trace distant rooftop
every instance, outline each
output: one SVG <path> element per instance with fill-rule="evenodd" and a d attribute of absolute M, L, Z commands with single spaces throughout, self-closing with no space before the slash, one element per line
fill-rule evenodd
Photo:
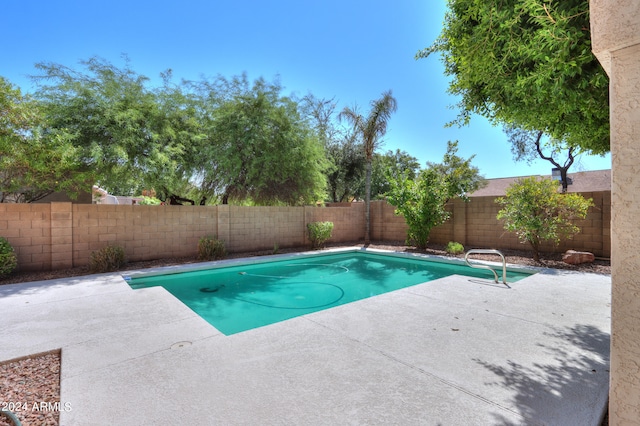
<path fill-rule="evenodd" d="M 568 192 L 576 192 L 581 193 L 588 192 L 611 191 L 611 169 L 606 170 L 588 171 L 572 173 L 567 173 L 571 183 L 568 187 Z M 487 179 L 488 185 L 470 194 L 470 197 L 499 196 L 504 196 L 507 188 L 519 179 L 530 176 L 515 177 Z M 541 177 L 551 178 L 551 175 L 533 175 L 536 177 Z"/>

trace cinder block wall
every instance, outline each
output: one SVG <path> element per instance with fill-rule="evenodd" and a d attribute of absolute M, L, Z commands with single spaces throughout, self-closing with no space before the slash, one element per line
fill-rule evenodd
<path fill-rule="evenodd" d="M 205 235 L 217 235 L 217 208 L 204 206 L 148 206 L 126 205 L 71 205 L 67 203 L 51 203 L 52 209 L 63 204 L 71 209 L 73 217 L 73 252 L 72 263 L 66 267 L 84 265 L 88 264 L 91 252 L 110 244 L 124 246 L 126 257 L 132 261 L 191 256 L 197 254 L 197 241 Z"/>
<path fill-rule="evenodd" d="M 464 245 L 466 249 L 477 248 L 486 248 L 528 250 L 530 246 L 520 243 L 516 235 L 505 230 L 503 224 L 497 217 L 500 207 L 495 201 L 495 197 L 474 197 L 468 203 L 456 198 L 446 207 L 451 213 L 451 219 L 444 224 L 432 229 L 429 242 L 433 244 L 446 244 L 450 241 L 455 241 Z M 600 257 L 610 257 L 611 251 L 610 232 L 611 210 L 611 192 L 582 193 L 585 198 L 592 198 L 594 205 L 589 211 L 586 219 L 575 222 L 582 230 L 571 239 L 563 240 L 557 247 L 551 243 L 543 244 L 541 250 L 545 252 L 563 252 L 570 249 L 582 251 L 589 251 Z M 402 216 L 393 215 L 395 208 L 383 201 L 374 201 L 371 210 L 373 227 L 372 238 L 378 241 L 406 241 L 407 226 Z"/>
<path fill-rule="evenodd" d="M 18 253 L 19 268 L 26 270 L 47 270 L 51 268 L 52 262 L 52 256 L 51 219 L 52 215 L 51 204 L 0 204 L 0 236 L 5 237 Z"/>
<path fill-rule="evenodd" d="M 220 235 L 219 237 L 224 240 L 229 251 L 236 252 L 243 252 L 255 250 L 273 249 L 275 245 L 282 248 L 300 246 L 304 245 L 304 235 L 301 230 L 303 229 L 305 216 L 304 211 L 307 207 L 263 207 L 229 206 L 229 232 L 227 236 Z"/>
<path fill-rule="evenodd" d="M 305 232 L 305 244 L 311 244 L 306 235 L 306 224 L 312 222 L 320 222 L 329 221 L 334 223 L 332 238 L 327 242 L 331 243 L 352 242 L 357 242 L 364 239 L 365 227 L 364 203 L 354 203 L 350 205 L 324 208 L 322 207 L 305 207 L 305 217 L 306 215 L 304 234 Z"/>
<path fill-rule="evenodd" d="M 294 247 L 304 247 L 310 245 L 306 232 L 306 225 L 311 222 L 330 221 L 334 223 L 333 235 L 329 243 L 363 242 L 365 229 L 364 203 L 328 207 L 257 207 L 235 206 L 188 206 L 88 205 L 61 202 L 48 204 L 0 204 L 0 236 L 6 237 L 17 251 L 20 270 L 43 270 L 60 269 L 89 264 L 90 253 L 112 243 L 124 247 L 128 259 L 133 261 L 196 256 L 198 240 L 204 236 L 216 236 L 224 241 L 229 251 L 238 252 Z M 456 200 L 448 206 L 453 215 L 448 222 L 432 230 L 430 243 L 445 244 L 450 241 L 460 242 L 468 248 L 528 249 L 512 234 L 506 232 L 496 217 L 499 207 L 492 197 L 478 197 L 467 203 Z M 588 250 L 597 256 L 610 257 L 610 241 L 611 199 L 608 193 L 583 194 L 594 199 L 595 204 L 586 219 L 578 223 L 582 230 L 574 239 L 563 242 L 558 248 L 548 244 L 543 251 Z M 371 203 L 370 228 L 373 242 L 405 242 L 407 233 L 407 226 L 403 217 L 394 214 L 394 207 L 383 201 L 375 201 Z"/>

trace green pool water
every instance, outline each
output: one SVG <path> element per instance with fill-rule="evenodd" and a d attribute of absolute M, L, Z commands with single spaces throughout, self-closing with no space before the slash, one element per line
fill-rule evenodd
<path fill-rule="evenodd" d="M 164 275 L 127 277 L 128 284 L 134 289 L 162 286 L 200 316 L 223 333 L 229 335 L 296 317 L 455 274 L 493 280 L 493 275 L 489 270 L 474 269 L 467 266 L 426 260 L 360 252 L 343 253 L 292 258 L 264 263 L 240 265 Z M 508 282 L 513 282 L 531 275 L 530 271 L 507 271 Z"/>

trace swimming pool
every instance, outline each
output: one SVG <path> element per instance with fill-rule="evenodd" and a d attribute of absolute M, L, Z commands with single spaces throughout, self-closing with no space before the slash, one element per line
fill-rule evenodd
<path fill-rule="evenodd" d="M 133 289 L 161 286 L 225 335 L 229 335 L 370 297 L 455 274 L 493 280 L 493 274 L 487 270 L 473 269 L 463 264 L 439 262 L 413 257 L 397 256 L 361 251 L 346 252 L 290 257 L 267 262 L 245 264 L 161 275 L 136 275 L 125 278 Z M 508 282 L 513 282 L 531 275 L 532 271 L 508 270 Z"/>

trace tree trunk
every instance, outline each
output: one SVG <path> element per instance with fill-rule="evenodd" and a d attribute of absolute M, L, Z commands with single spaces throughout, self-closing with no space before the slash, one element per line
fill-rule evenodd
<path fill-rule="evenodd" d="M 533 259 L 536 263 L 540 263 L 539 242 L 540 241 L 536 238 L 534 239 L 529 239 L 529 242 L 532 248 Z"/>
<path fill-rule="evenodd" d="M 370 201 L 371 185 L 372 163 L 372 159 L 368 157 L 366 164 L 366 169 L 365 192 L 365 245 L 370 245 Z"/>
<path fill-rule="evenodd" d="M 568 179 L 567 177 L 568 167 L 561 167 L 560 169 L 562 188 L 562 193 L 566 193 L 568 190 Z"/>

